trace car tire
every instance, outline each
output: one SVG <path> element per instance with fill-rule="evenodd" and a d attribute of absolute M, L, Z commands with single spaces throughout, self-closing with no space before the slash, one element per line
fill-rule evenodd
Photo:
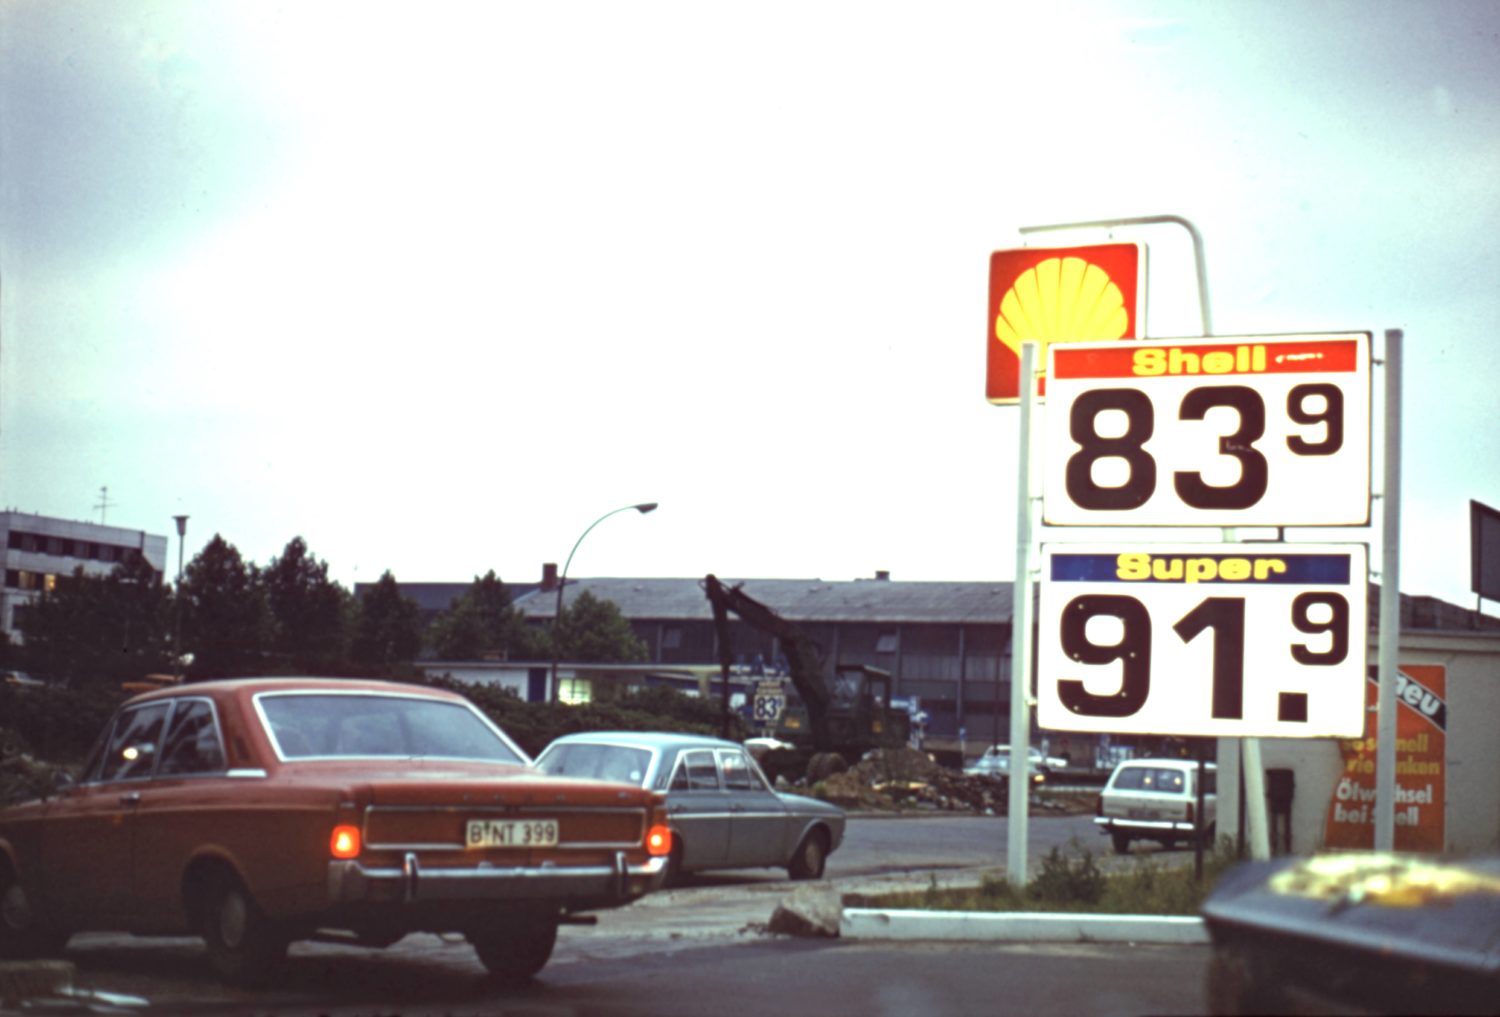
<path fill-rule="evenodd" d="M 815 829 L 809 832 L 798 847 L 787 867 L 790 878 L 794 880 L 812 880 L 822 878 L 825 870 L 828 851 L 828 843 L 827 834 L 821 829 Z"/>
<path fill-rule="evenodd" d="M 467 937 L 479 959 L 494 980 L 502 984 L 515 985 L 528 981 L 547 964 L 555 946 L 558 928 L 557 917 L 516 916 L 469 931 Z"/>
<path fill-rule="evenodd" d="M 1123 855 L 1128 854 L 1130 850 L 1131 839 L 1130 835 L 1122 831 L 1116 830 L 1111 832 L 1112 843 L 1115 854 Z"/>
<path fill-rule="evenodd" d="M 204 907 L 202 932 L 210 966 L 221 979 L 232 984 L 251 986 L 262 984 L 284 957 L 289 941 L 266 916 L 243 885 L 233 877 L 225 877 L 210 885 Z"/>
<path fill-rule="evenodd" d="M 39 924 L 23 886 L 8 869 L 0 869 L 0 959 L 29 959 L 60 955 L 63 951 L 69 938 L 68 932 L 46 928 Z"/>
<path fill-rule="evenodd" d="M 683 863 L 684 847 L 682 840 L 674 831 L 671 850 L 668 859 L 664 886 L 671 887 L 680 885 L 684 876 L 682 868 Z"/>

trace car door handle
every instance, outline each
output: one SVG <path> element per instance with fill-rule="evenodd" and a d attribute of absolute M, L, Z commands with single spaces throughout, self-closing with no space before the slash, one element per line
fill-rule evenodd
<path fill-rule="evenodd" d="M 119 800 L 121 805 L 138 805 L 141 800 L 141 796 L 139 792 L 131 792 L 120 795 Z"/>

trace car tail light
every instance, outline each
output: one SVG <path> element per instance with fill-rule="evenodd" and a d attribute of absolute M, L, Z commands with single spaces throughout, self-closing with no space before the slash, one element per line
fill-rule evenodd
<path fill-rule="evenodd" d="M 353 825 L 341 824 L 333 829 L 330 839 L 330 853 L 334 859 L 353 859 L 359 856 L 361 849 L 361 836 L 359 828 Z"/>
<path fill-rule="evenodd" d="M 647 834 L 646 843 L 648 854 L 652 856 L 664 856 L 670 854 L 672 846 L 672 834 L 669 826 L 662 824 L 652 825 Z"/>
<path fill-rule="evenodd" d="M 1190 802 L 1186 806 L 1186 821 L 1190 824 L 1195 822 L 1195 804 Z"/>

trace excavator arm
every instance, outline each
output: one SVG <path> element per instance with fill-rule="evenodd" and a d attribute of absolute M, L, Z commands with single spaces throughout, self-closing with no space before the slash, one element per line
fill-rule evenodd
<path fill-rule="evenodd" d="M 830 693 L 824 680 L 822 655 L 817 645 L 799 627 L 783 618 L 772 609 L 747 595 L 737 586 L 726 586 L 710 573 L 705 579 L 704 587 L 713 611 L 721 662 L 727 666 L 731 661 L 733 651 L 728 616 L 731 612 L 752 626 L 777 638 L 787 659 L 790 679 L 806 707 L 815 752 L 827 752 L 835 750 L 829 722 Z"/>

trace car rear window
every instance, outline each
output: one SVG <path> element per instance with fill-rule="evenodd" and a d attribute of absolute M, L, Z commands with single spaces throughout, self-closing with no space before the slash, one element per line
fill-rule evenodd
<path fill-rule="evenodd" d="M 537 761 L 538 767 L 548 774 L 597 779 L 642 785 L 651 760 L 651 753 L 647 750 L 625 746 L 587 743 L 556 744 L 548 748 Z"/>
<path fill-rule="evenodd" d="M 1186 773 L 1180 769 L 1139 766 L 1128 766 L 1121 769 L 1115 776 L 1112 787 L 1118 790 L 1139 790 L 1169 793 L 1181 793 L 1186 787 Z"/>
<path fill-rule="evenodd" d="M 467 704 L 428 698 L 384 695 L 283 693 L 258 696 L 257 701 L 282 759 L 334 758 L 400 758 L 429 757 L 523 763 L 527 761 Z"/>

